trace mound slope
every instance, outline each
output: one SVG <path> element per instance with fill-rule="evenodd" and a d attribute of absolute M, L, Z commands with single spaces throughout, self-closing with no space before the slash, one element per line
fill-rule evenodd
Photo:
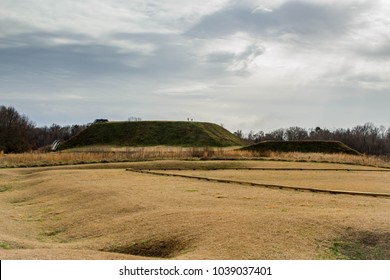
<path fill-rule="evenodd" d="M 242 141 L 232 133 L 222 127 L 215 124 L 202 122 L 188 122 L 166 121 L 141 121 L 137 122 L 117 122 L 97 123 L 92 125 L 79 134 L 60 146 L 60 149 L 64 149 L 87 146 L 98 145 L 127 146 L 155 146 L 159 145 L 176 146 L 199 147 L 205 146 L 216 147 L 234 146 L 243 145 Z"/>
<path fill-rule="evenodd" d="M 256 151 L 261 152 L 270 152 L 268 151 L 277 152 L 292 152 L 315 153 L 328 153 L 330 154 L 339 153 L 355 155 L 359 155 L 359 152 L 349 147 L 343 143 L 338 141 L 321 141 L 304 140 L 300 141 L 266 141 L 253 145 L 242 148 L 244 150 Z"/>

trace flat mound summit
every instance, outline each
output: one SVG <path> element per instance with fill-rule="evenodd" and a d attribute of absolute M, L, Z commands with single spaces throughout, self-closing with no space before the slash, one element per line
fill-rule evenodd
<path fill-rule="evenodd" d="M 169 121 L 129 121 L 127 122 L 112 122 L 94 123 L 82 132 L 61 145 L 59 149 L 66 149 L 80 147 L 101 145 L 122 146 L 156 146 L 160 145 L 171 146 L 196 147 L 215 147 L 242 146 L 243 142 L 236 136 L 227 130 L 220 126 L 212 123 L 201 122 Z"/>
<path fill-rule="evenodd" d="M 355 155 L 359 155 L 360 153 L 339 141 L 328 141 L 306 140 L 301 140 L 299 141 L 265 141 L 249 146 L 242 148 L 244 150 L 254 151 L 261 152 L 266 152 L 270 151 L 275 152 L 292 152 L 315 153 L 325 153 L 332 154 L 339 153 Z"/>

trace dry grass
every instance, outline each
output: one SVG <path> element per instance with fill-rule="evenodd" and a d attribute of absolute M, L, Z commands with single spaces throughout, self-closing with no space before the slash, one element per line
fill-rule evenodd
<path fill-rule="evenodd" d="M 390 168 L 390 158 L 388 157 L 369 156 L 365 155 L 360 156 L 358 155 L 336 154 L 310 153 L 296 153 L 298 152 L 280 153 L 272 152 L 268 154 L 268 157 L 277 160 L 298 161 L 319 162 L 338 163 L 349 164 L 353 164 L 367 166 L 387 167 Z"/>
<path fill-rule="evenodd" d="M 80 149 L 72 149 L 68 151 L 49 153 L 41 153 L 37 152 L 18 154 L 4 154 L 0 155 L 0 167 L 6 168 L 17 167 L 32 167 L 75 164 L 96 163 L 123 162 L 160 159 L 181 159 L 202 158 L 225 157 L 230 157 L 243 158 L 251 153 L 239 151 L 235 151 L 231 148 L 191 148 L 158 146 L 156 147 L 131 147 L 123 148 L 101 147 L 92 147 Z"/>
<path fill-rule="evenodd" d="M 189 171 L 191 170 L 173 171 L 166 171 L 165 173 L 217 179 L 257 183 L 260 184 L 267 184 L 271 185 L 276 184 L 284 186 L 303 188 L 310 188 L 341 191 L 364 192 L 379 193 L 390 194 L 390 172 L 358 171 L 354 171 L 335 171 L 331 170 L 327 171 L 323 170 L 318 171 L 312 170 L 291 170 L 239 170 L 213 170 L 207 171 L 203 170 Z"/>
<path fill-rule="evenodd" d="M 272 152 L 259 154 L 256 152 L 239 150 L 234 147 L 226 148 L 214 148 L 210 147 L 200 148 L 169 147 L 165 146 L 147 147 L 100 147 L 77 148 L 68 150 L 63 152 L 45 153 L 36 152 L 19 154 L 0 154 L 0 168 L 23 167 L 30 167 L 62 165 L 96 163 L 126 162 L 147 160 L 166 159 L 207 159 L 214 160 L 218 159 L 251 160 L 263 160 L 290 161 L 324 162 L 362 165 L 367 166 L 377 166 L 390 168 L 390 159 L 371 156 L 357 156 L 341 154 L 300 153 L 278 153 Z"/>
<path fill-rule="evenodd" d="M 332 195 L 269 189 L 231 184 L 224 184 L 127 172 L 123 169 L 83 169 L 70 168 L 0 169 L 0 186 L 7 186 L 0 194 L 0 210 L 2 214 L 0 221 L 0 259 L 120 259 L 162 258 L 181 259 L 293 259 L 352 258 L 351 252 L 358 248 L 362 253 L 359 258 L 390 258 L 387 242 L 390 232 L 390 200 L 383 198 L 360 197 L 347 195 Z M 262 162 L 267 165 L 291 166 L 286 162 Z M 262 164 L 259 162 L 239 162 L 240 164 Z M 179 165 L 179 160 L 166 164 Z M 131 163 L 135 166 L 147 163 Z M 349 246 L 339 247 L 346 242 Z M 298 162 L 293 165 L 307 164 Z"/>

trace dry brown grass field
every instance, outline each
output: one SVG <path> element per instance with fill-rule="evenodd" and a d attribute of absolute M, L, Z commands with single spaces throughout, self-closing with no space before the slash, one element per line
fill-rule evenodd
<path fill-rule="evenodd" d="M 153 170 L 183 174 L 194 174 L 210 177 L 279 184 L 390 193 L 390 173 L 379 171 L 384 169 L 357 165 L 280 161 L 229 160 L 217 161 L 160 160 L 119 163 L 73 165 L 50 167 L 0 169 L 0 259 L 235 259 L 390 259 L 390 199 L 385 197 L 371 197 L 358 195 L 332 194 L 266 188 L 246 185 L 211 182 L 186 178 L 163 176 L 126 171 L 126 168 Z M 234 170 L 237 168 L 249 168 L 348 169 L 356 171 L 270 170 Z M 375 171 L 361 171 L 368 168 Z"/>
<path fill-rule="evenodd" d="M 260 153 L 240 150 L 235 147 L 222 148 L 182 147 L 157 146 L 153 147 L 122 147 L 100 146 L 90 146 L 92 147 L 77 148 L 71 149 L 61 152 L 45 153 L 47 152 L 35 152 L 19 154 L 6 154 L 0 153 L 0 168 L 27 167 L 37 167 L 59 165 L 95 163 L 127 162 L 145 160 L 168 159 L 236 159 L 289 161 L 345 163 L 368 166 L 385 167 L 390 168 L 390 159 L 371 156 L 358 156 L 342 154 L 302 153 L 294 152 L 284 153 L 274 152 Z"/>
<path fill-rule="evenodd" d="M 339 171 L 327 170 L 319 170 L 268 170 L 264 171 L 252 170 L 218 170 L 206 171 L 202 170 L 192 171 L 179 171 L 173 172 L 171 171 L 165 172 L 169 174 L 186 175 L 190 176 L 237 181 L 246 182 L 251 182 L 263 184 L 287 186 L 292 187 L 310 188 L 314 187 L 319 189 L 363 192 L 388 193 L 390 197 L 390 172 L 379 173 L 372 170 L 366 171 L 355 169 L 351 169 Z"/>

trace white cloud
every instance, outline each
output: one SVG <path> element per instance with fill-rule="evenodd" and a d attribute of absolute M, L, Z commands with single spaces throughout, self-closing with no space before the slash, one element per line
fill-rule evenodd
<path fill-rule="evenodd" d="M 270 8 L 268 8 L 263 6 L 259 6 L 257 7 L 254 9 L 253 9 L 251 13 L 268 13 L 274 11 Z"/>
<path fill-rule="evenodd" d="M 143 33 L 147 32 L 160 33 L 176 33 L 180 32 L 187 26 L 207 13 L 211 13 L 227 3 L 227 0 L 209 1 L 180 1 L 180 5 L 175 1 L 153 1 L 133 0 L 135 1 L 87 0 L 80 1 L 74 0 L 61 1 L 51 0 L 30 0 L 27 4 L 25 1 L 3 0 L 0 4 L 0 13 L 2 21 L 6 23 L 10 23 L 0 30 L 2 34 L 16 34 L 32 32 L 68 32 L 82 34 L 94 37 L 98 37 L 113 32 L 122 32 Z"/>

